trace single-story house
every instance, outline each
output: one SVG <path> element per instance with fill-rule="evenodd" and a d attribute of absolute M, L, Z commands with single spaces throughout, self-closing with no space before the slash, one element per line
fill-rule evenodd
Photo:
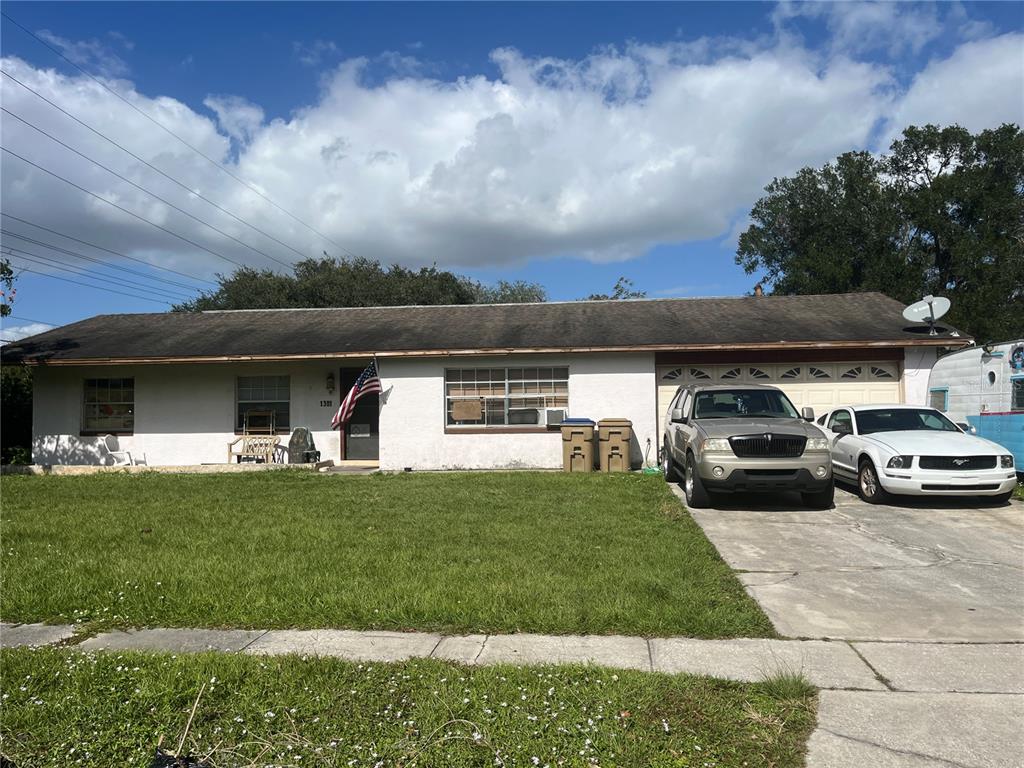
<path fill-rule="evenodd" d="M 32 460 L 38 464 L 89 464 L 108 459 L 97 443 L 109 434 L 152 465 L 225 463 L 227 444 L 241 432 L 247 411 L 271 412 L 284 444 L 295 427 L 308 427 L 323 458 L 376 460 L 383 470 L 470 468 L 559 467 L 562 458 L 558 423 L 564 417 L 629 418 L 634 426 L 633 461 L 656 461 L 664 413 L 678 384 L 723 381 L 771 383 L 783 388 L 795 405 L 824 409 L 840 403 L 887 402 L 927 403 L 927 377 L 941 347 L 960 347 L 970 341 L 950 328 L 930 336 L 925 328 L 908 328 L 899 303 L 878 293 L 829 295 L 560 302 L 526 304 L 219 311 L 192 313 L 101 315 L 7 345 L 1 352 L 4 364 L 22 362 L 34 367 Z M 343 434 L 331 430 L 331 418 L 354 379 L 376 358 L 383 392 L 362 398 Z"/>

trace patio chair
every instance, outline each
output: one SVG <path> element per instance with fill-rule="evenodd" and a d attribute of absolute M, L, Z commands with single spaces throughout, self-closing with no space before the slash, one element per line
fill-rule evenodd
<path fill-rule="evenodd" d="M 140 463 L 145 465 L 146 461 L 144 452 L 141 455 L 141 462 L 137 461 L 130 451 L 125 450 L 121 450 L 116 436 L 110 434 L 106 434 L 99 445 L 113 460 L 115 465 L 126 466 L 135 466 Z"/>
<path fill-rule="evenodd" d="M 266 463 L 274 463 L 280 441 L 280 437 L 274 434 L 276 430 L 274 411 L 253 411 L 245 412 L 243 419 L 243 434 L 228 444 L 228 463 L 241 462 L 247 460 Z M 234 449 L 240 443 L 241 447 L 235 451 Z"/>

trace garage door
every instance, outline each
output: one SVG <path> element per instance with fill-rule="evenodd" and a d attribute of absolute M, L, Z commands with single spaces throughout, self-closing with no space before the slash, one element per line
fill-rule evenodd
<path fill-rule="evenodd" d="M 798 410 L 808 405 L 818 413 L 842 404 L 887 403 L 901 403 L 901 395 L 898 364 L 891 362 L 861 361 L 837 363 L 794 363 L 753 365 L 740 363 L 719 365 L 697 365 L 663 366 L 658 368 L 658 405 L 659 435 L 663 431 L 665 414 L 676 390 L 680 385 L 692 383 L 755 383 L 776 385 L 786 393 Z"/>

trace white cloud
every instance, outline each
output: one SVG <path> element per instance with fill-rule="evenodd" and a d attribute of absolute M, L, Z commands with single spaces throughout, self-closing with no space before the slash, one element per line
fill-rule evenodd
<path fill-rule="evenodd" d="M 332 41 L 326 41 L 318 39 L 310 43 L 293 42 L 292 47 L 295 54 L 301 63 L 307 66 L 313 67 L 321 65 L 327 59 L 336 59 L 339 52 L 337 45 Z"/>
<path fill-rule="evenodd" d="M 1024 34 L 1006 34 L 995 38 L 964 43 L 948 58 L 931 62 L 914 80 L 890 117 L 888 139 L 893 139 L 908 125 L 957 123 L 975 132 L 1007 122 L 1024 124 Z"/>
<path fill-rule="evenodd" d="M 49 324 L 37 323 L 27 323 L 29 324 L 9 325 L 3 325 L 0 329 L 0 345 L 7 342 L 12 342 L 47 331 L 55 327 Z"/>
<path fill-rule="evenodd" d="M 88 70 L 99 74 L 105 77 L 118 77 L 127 75 L 129 71 L 128 65 L 115 53 L 99 40 L 94 39 L 77 41 L 69 40 L 44 29 L 37 32 L 38 36 L 54 47 L 59 49 L 69 60 Z M 126 40 L 121 36 L 122 43 L 130 50 L 133 45 L 128 45 Z"/>
<path fill-rule="evenodd" d="M 631 258 L 657 243 L 725 237 L 771 179 L 828 160 L 849 149 L 869 148 L 881 125 L 958 121 L 975 129 L 1020 113 L 1020 35 L 967 42 L 948 59 L 933 61 L 903 93 L 886 66 L 833 50 L 819 54 L 786 38 L 767 40 L 712 39 L 601 50 L 581 60 L 528 57 L 510 48 L 493 52 L 501 76 L 442 80 L 414 72 L 369 81 L 366 59 L 347 60 L 324 76 L 318 100 L 287 118 L 265 122 L 261 108 L 235 97 L 209 97 L 215 120 L 170 97 L 150 97 L 118 82 L 125 97 L 351 252 L 391 262 L 462 267 L 493 266 L 553 255 L 578 254 L 598 261 Z M 6 57 L 3 68 L 194 189 L 308 255 L 341 254 L 339 247 L 326 243 L 188 150 L 84 77 L 68 77 Z M 8 211 L 102 245 L 207 276 L 232 267 L 4 156 L 2 190 Z M 3 120 L 5 146 L 232 259 L 262 266 L 275 266 L 49 143 L 13 120 Z M 283 259 L 297 257 L 155 175 L 3 78 L 2 95 L 5 106 L 232 234 Z"/>
<path fill-rule="evenodd" d="M 906 52 L 917 53 L 943 33 L 943 26 L 935 3 L 863 2 L 782 2 L 776 8 L 773 17 L 778 28 L 785 28 L 792 20 L 800 18 L 823 21 L 829 33 L 829 44 L 833 51 L 849 53 L 864 53 L 874 51 L 883 51 L 894 57 Z M 966 17 L 961 6 L 958 11 Z"/>
<path fill-rule="evenodd" d="M 248 142 L 264 121 L 264 112 L 260 107 L 239 96 L 225 95 L 208 95 L 203 103 L 216 114 L 220 127 L 230 136 L 240 142 L 244 143 Z"/>

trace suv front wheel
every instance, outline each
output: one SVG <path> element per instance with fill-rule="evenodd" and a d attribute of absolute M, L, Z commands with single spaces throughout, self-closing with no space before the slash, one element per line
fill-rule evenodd
<path fill-rule="evenodd" d="M 698 472 L 695 459 L 692 453 L 688 453 L 685 468 L 684 487 L 687 506 L 691 508 L 705 508 L 710 506 L 710 497 Z"/>
<path fill-rule="evenodd" d="M 669 447 L 667 441 L 662 448 L 662 470 L 665 481 L 669 483 L 676 483 L 680 482 L 681 478 Z"/>

